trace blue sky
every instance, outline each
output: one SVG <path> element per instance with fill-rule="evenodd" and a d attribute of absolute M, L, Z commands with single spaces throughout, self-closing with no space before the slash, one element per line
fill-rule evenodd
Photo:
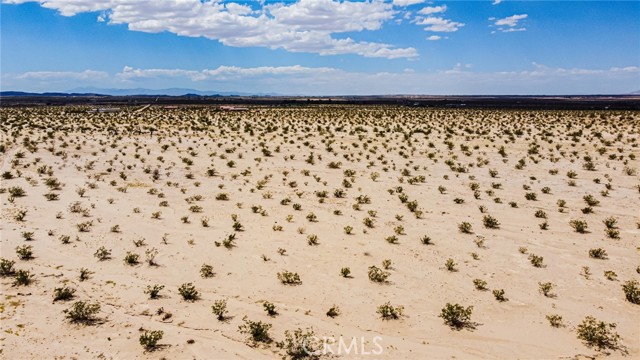
<path fill-rule="evenodd" d="M 64 91 L 81 87 L 122 88 L 161 88 L 180 87 L 205 90 L 314 95 L 381 94 L 612 94 L 640 91 L 640 1 L 495 1 L 355 0 L 243 1 L 199 0 L 3 0 L 1 5 L 0 62 L 1 90 L 44 91 Z"/>

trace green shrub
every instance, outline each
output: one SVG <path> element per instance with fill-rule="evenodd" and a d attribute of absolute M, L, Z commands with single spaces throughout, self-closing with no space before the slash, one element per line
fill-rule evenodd
<path fill-rule="evenodd" d="M 543 262 L 544 258 L 541 256 L 536 255 L 534 254 L 530 254 L 528 258 L 533 266 L 536 267 L 540 268 L 543 267 Z"/>
<path fill-rule="evenodd" d="M 34 275 L 29 272 L 31 271 L 20 269 L 22 270 L 17 270 L 14 275 L 14 280 L 13 285 L 18 286 L 26 286 L 30 284 L 32 280 Z"/>
<path fill-rule="evenodd" d="M 458 304 L 453 304 L 447 303 L 441 311 L 439 317 L 443 319 L 444 323 L 455 329 L 461 329 L 465 327 L 473 327 L 473 325 L 470 321 L 473 309 L 473 305 L 466 308 Z"/>
<path fill-rule="evenodd" d="M 574 219 L 570 221 L 570 225 L 576 232 L 581 233 L 586 233 L 586 231 L 588 227 L 587 221 Z"/>
<path fill-rule="evenodd" d="M 341 312 L 338 306 L 337 305 L 333 305 L 327 312 L 326 315 L 329 317 L 333 318 L 339 315 L 340 315 Z"/>
<path fill-rule="evenodd" d="M 387 319 L 397 319 L 401 317 L 402 316 L 404 307 L 402 306 L 398 306 L 396 307 L 392 306 L 390 302 L 386 302 L 386 303 L 378 307 L 377 311 L 376 312 L 381 315 L 382 318 L 386 320 Z"/>
<path fill-rule="evenodd" d="M 479 279 L 474 279 L 473 282 L 474 285 L 477 290 L 483 291 L 487 290 L 487 282 L 483 280 Z"/>
<path fill-rule="evenodd" d="M 21 260 L 29 260 L 33 258 L 33 254 L 32 247 L 31 245 L 24 245 L 16 247 L 16 253 Z"/>
<path fill-rule="evenodd" d="M 10 276 L 14 275 L 15 271 L 13 267 L 15 265 L 15 261 L 10 260 L 2 258 L 0 260 L 0 276 L 3 277 Z"/>
<path fill-rule="evenodd" d="M 607 229 L 613 229 L 617 228 L 617 219 L 613 217 L 609 217 L 603 220 L 603 222 Z"/>
<path fill-rule="evenodd" d="M 368 269 L 368 276 L 371 281 L 375 282 L 382 283 L 386 282 L 386 280 L 390 275 L 390 273 L 383 270 L 375 266 L 370 266 Z"/>
<path fill-rule="evenodd" d="M 146 351 L 150 351 L 154 350 L 157 346 L 157 344 L 163 337 L 164 332 L 160 330 L 152 330 L 154 331 L 145 330 L 143 334 L 140 335 L 139 339 L 139 343 L 143 346 Z"/>
<path fill-rule="evenodd" d="M 97 303 L 91 303 L 87 301 L 76 301 L 69 309 L 65 310 L 66 316 L 72 322 L 89 323 L 95 320 L 94 315 L 98 313 L 100 309 L 100 305 L 96 302 Z"/>
<path fill-rule="evenodd" d="M 617 279 L 617 274 L 613 271 L 609 270 L 605 270 L 607 271 L 604 271 L 604 276 L 610 281 L 616 281 Z"/>
<path fill-rule="evenodd" d="M 388 243 L 393 244 L 397 244 L 399 241 L 398 237 L 396 235 L 392 235 L 385 238 L 385 239 Z"/>
<path fill-rule="evenodd" d="M 620 336 L 613 330 L 617 327 L 615 323 L 606 323 L 601 321 L 597 321 L 593 316 L 587 316 L 582 323 L 578 325 L 576 330 L 579 339 L 583 340 L 586 346 L 591 347 L 595 347 L 600 350 L 606 349 L 610 349 L 614 350 L 618 349 L 618 343 Z"/>
<path fill-rule="evenodd" d="M 302 284 L 302 282 L 298 274 L 288 271 L 282 271 L 284 272 L 277 273 L 277 277 L 281 282 L 282 284 L 289 285 L 298 285 Z"/>
<path fill-rule="evenodd" d="M 559 327 L 563 326 L 563 319 L 561 315 L 555 314 L 551 314 L 553 315 L 546 315 L 546 318 L 549 322 L 552 327 Z"/>
<path fill-rule="evenodd" d="M 626 299 L 630 302 L 634 304 L 640 304 L 640 288 L 639 284 L 637 280 L 631 280 L 626 282 L 622 286 Z"/>
<path fill-rule="evenodd" d="M 457 265 L 453 259 L 449 258 L 450 259 L 447 259 L 445 263 L 445 267 L 448 271 L 453 272 L 457 271 L 455 267 Z"/>
<path fill-rule="evenodd" d="M 272 325 L 261 321 L 249 321 L 246 316 L 243 318 L 244 324 L 239 326 L 238 331 L 242 334 L 247 334 L 250 336 L 250 340 L 255 343 L 260 342 L 269 343 L 272 341 L 270 336 L 268 332 Z"/>
<path fill-rule="evenodd" d="M 139 255 L 134 253 L 128 252 L 127 252 L 124 258 L 124 260 L 125 264 L 133 266 L 139 263 Z"/>
<path fill-rule="evenodd" d="M 159 293 L 164 287 L 164 285 L 160 285 L 157 284 L 153 285 L 148 285 L 146 290 L 143 293 L 148 294 L 150 299 L 156 299 L 159 297 Z"/>
<path fill-rule="evenodd" d="M 500 224 L 497 219 L 496 219 L 490 215 L 485 215 L 483 218 L 483 223 L 486 228 L 494 229 L 498 229 L 500 228 Z"/>
<path fill-rule="evenodd" d="M 95 256 L 99 261 L 103 261 L 109 259 L 111 255 L 111 250 L 106 249 L 103 245 L 102 247 L 98 248 L 94 254 L 94 258 Z"/>
<path fill-rule="evenodd" d="M 185 283 L 180 286 L 178 290 L 180 295 L 182 296 L 185 301 L 193 301 L 197 300 L 199 296 L 199 292 L 196 290 L 195 286 L 191 283 Z"/>
<path fill-rule="evenodd" d="M 589 255 L 591 258 L 600 259 L 605 259 L 607 258 L 607 254 L 605 250 L 601 248 L 595 248 L 589 250 Z"/>
<path fill-rule="evenodd" d="M 473 233 L 471 224 L 467 222 L 463 222 L 458 225 L 458 227 L 459 231 L 463 233 L 469 234 Z"/>
<path fill-rule="evenodd" d="M 541 218 L 546 219 L 547 217 L 547 213 L 542 210 L 537 210 L 534 215 L 537 218 Z"/>
<path fill-rule="evenodd" d="M 223 321 L 225 318 L 225 314 L 227 311 L 227 304 L 226 300 L 216 300 L 212 306 L 212 311 L 219 321 Z"/>
<path fill-rule="evenodd" d="M 505 293 L 504 289 L 496 289 L 492 292 L 497 301 L 504 302 L 505 302 L 509 299 L 505 297 Z"/>
<path fill-rule="evenodd" d="M 346 278 L 350 277 L 351 271 L 349 267 L 345 267 L 341 269 L 340 274 L 341 276 Z"/>
<path fill-rule="evenodd" d="M 270 302 L 266 301 L 263 303 L 263 307 L 269 316 L 274 316 L 278 314 L 278 313 L 274 304 Z"/>
<path fill-rule="evenodd" d="M 65 286 L 62 287 L 54 289 L 54 298 L 53 300 L 54 302 L 62 300 L 64 301 L 72 299 L 76 291 L 76 289 Z"/>
<path fill-rule="evenodd" d="M 585 195 L 583 198 L 583 199 L 588 206 L 598 206 L 600 202 L 592 195 Z"/>
<path fill-rule="evenodd" d="M 553 290 L 554 286 L 554 284 L 550 282 L 540 283 L 539 281 L 539 292 L 545 296 L 548 297 L 555 297 L 555 296 L 551 291 Z"/>
<path fill-rule="evenodd" d="M 374 220 L 368 217 L 367 217 L 363 219 L 363 223 L 366 227 L 371 228 L 375 227 L 374 226 Z"/>
<path fill-rule="evenodd" d="M 200 272 L 200 276 L 203 278 L 209 278 L 214 276 L 215 274 L 212 266 L 207 264 L 203 264 L 201 267 Z"/>
<path fill-rule="evenodd" d="M 292 332 L 288 330 L 285 331 L 285 340 L 276 344 L 277 347 L 283 349 L 284 353 L 283 360 L 288 358 L 293 360 L 304 359 L 316 360 L 321 356 L 317 355 L 322 349 L 319 338 L 315 334 L 312 329 L 308 328 L 303 331 L 300 327 Z"/>
<path fill-rule="evenodd" d="M 618 229 L 614 228 L 606 228 L 605 230 L 605 234 L 606 234 L 608 238 L 615 239 L 619 239 L 620 237 L 620 232 Z"/>
<path fill-rule="evenodd" d="M 315 246 L 319 244 L 318 237 L 317 235 L 311 234 L 307 236 L 307 241 L 308 245 Z"/>

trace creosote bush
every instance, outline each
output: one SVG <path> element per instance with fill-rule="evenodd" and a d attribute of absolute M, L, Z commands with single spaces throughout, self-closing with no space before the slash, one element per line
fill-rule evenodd
<path fill-rule="evenodd" d="M 496 219 L 490 215 L 485 215 L 483 218 L 483 223 L 486 228 L 494 229 L 498 229 L 500 228 L 500 224 L 497 219 Z"/>
<path fill-rule="evenodd" d="M 1 258 L 0 261 L 0 276 L 2 277 L 13 276 L 16 270 L 12 267 L 15 265 L 15 261 L 12 261 L 7 259 Z"/>
<path fill-rule="evenodd" d="M 500 302 L 505 302 L 509 300 L 509 299 L 505 297 L 505 293 L 504 289 L 496 289 L 492 291 L 492 292 L 495 298 Z"/>
<path fill-rule="evenodd" d="M 539 281 L 539 292 L 545 296 L 548 297 L 554 297 L 556 296 L 552 293 L 553 287 L 554 289 L 554 284 L 550 282 L 540 283 Z"/>
<path fill-rule="evenodd" d="M 464 307 L 458 304 L 453 304 L 447 303 L 441 311 L 439 317 L 443 319 L 444 323 L 455 329 L 461 329 L 465 327 L 473 327 L 473 325 L 470 321 L 473 309 L 473 306 Z"/>
<path fill-rule="evenodd" d="M 250 340 L 254 343 L 262 342 L 265 343 L 270 343 L 272 340 L 269 334 L 269 331 L 272 325 L 261 321 L 254 321 L 248 320 L 247 316 L 246 316 L 241 320 L 245 323 L 239 326 L 238 331 L 242 334 L 246 334 L 250 336 Z"/>
<path fill-rule="evenodd" d="M 196 289 L 194 285 L 191 283 L 184 283 L 179 287 L 178 291 L 179 293 L 185 301 L 194 301 L 198 299 L 199 297 L 199 293 Z"/>
<path fill-rule="evenodd" d="M 141 334 L 139 338 L 139 342 L 143 347 L 147 351 L 152 351 L 157 347 L 157 343 L 163 338 L 164 332 L 160 330 L 145 330 L 143 334 Z"/>
<path fill-rule="evenodd" d="M 278 314 L 275 304 L 272 303 L 268 301 L 266 301 L 263 303 L 263 307 L 269 316 L 275 316 Z"/>
<path fill-rule="evenodd" d="M 97 302 L 92 303 L 87 301 L 78 301 L 74 303 L 69 309 L 65 310 L 66 316 L 72 322 L 85 323 L 89 323 L 95 320 L 94 316 L 98 313 L 101 307 Z"/>
<path fill-rule="evenodd" d="M 550 315 L 546 315 L 546 319 L 548 320 L 550 325 L 557 328 L 563 326 L 563 317 L 560 315 L 556 314 L 552 314 Z"/>
<path fill-rule="evenodd" d="M 375 266 L 370 266 L 368 269 L 368 276 L 371 281 L 379 283 L 383 283 L 387 281 L 386 280 L 390 275 L 390 273 L 379 268 Z"/>
<path fill-rule="evenodd" d="M 76 291 L 76 289 L 67 286 L 57 288 L 53 289 L 53 302 L 54 302 L 62 300 L 71 300 Z"/>
<path fill-rule="evenodd" d="M 22 269 L 15 271 L 13 285 L 16 286 L 25 286 L 30 285 L 34 276 L 34 275 L 30 273 L 30 271 Z"/>
<path fill-rule="evenodd" d="M 227 312 L 227 304 L 226 300 L 216 300 L 212 306 L 212 311 L 219 321 L 221 321 L 225 320 L 225 315 Z"/>
<path fill-rule="evenodd" d="M 626 299 L 630 302 L 634 304 L 640 305 L 640 286 L 638 280 L 629 280 L 622 285 L 623 290 L 625 294 Z"/>
<path fill-rule="evenodd" d="M 390 302 L 386 302 L 385 304 L 379 306 L 376 312 L 381 315 L 382 318 L 386 320 L 389 319 L 399 319 L 403 314 L 404 307 L 402 306 L 398 306 L 394 307 Z"/>
<path fill-rule="evenodd" d="M 164 285 L 154 284 L 156 285 L 148 285 L 146 290 L 143 293 L 148 294 L 150 299 L 156 299 L 159 297 L 159 293 L 164 287 Z"/>
<path fill-rule="evenodd" d="M 619 347 L 618 343 L 620 336 L 613 330 L 617 327 L 615 323 L 607 323 L 597 320 L 591 316 L 587 316 L 582 323 L 577 326 L 576 331 L 579 339 L 583 341 L 587 347 L 594 347 L 600 350 L 604 350 L 608 349 L 615 350 Z"/>
<path fill-rule="evenodd" d="M 295 360 L 302 359 L 315 360 L 320 358 L 319 354 L 322 350 L 320 339 L 316 336 L 314 331 L 310 328 L 303 330 L 299 328 L 292 332 L 288 330 L 285 331 L 285 339 L 281 342 L 276 343 L 276 346 L 284 351 L 283 359 L 290 359 Z"/>
<path fill-rule="evenodd" d="M 586 233 L 588 226 L 587 222 L 583 220 L 574 219 L 570 221 L 570 225 L 576 232 L 581 233 Z"/>
<path fill-rule="evenodd" d="M 459 231 L 463 233 L 469 234 L 473 233 L 472 226 L 470 223 L 466 222 L 463 222 L 458 225 L 458 227 Z"/>
<path fill-rule="evenodd" d="M 483 280 L 479 279 L 474 279 L 473 282 L 474 285 L 477 290 L 483 291 L 487 290 L 487 282 Z"/>
<path fill-rule="evenodd" d="M 277 277 L 279 281 L 283 284 L 288 285 L 298 285 L 302 284 L 300 277 L 297 273 L 295 273 L 288 271 L 285 271 L 277 273 Z"/>

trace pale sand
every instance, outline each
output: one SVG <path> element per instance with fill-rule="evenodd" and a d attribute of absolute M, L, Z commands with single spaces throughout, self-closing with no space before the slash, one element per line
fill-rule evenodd
<path fill-rule="evenodd" d="M 8 202 L 8 192 L 2 193 L 1 257 L 16 261 L 15 268 L 30 270 L 35 276 L 32 285 L 12 287 L 13 278 L 2 278 L 1 329 L 2 357 L 8 359 L 164 358 L 171 359 L 271 359 L 282 356 L 275 342 L 284 340 L 284 331 L 312 327 L 318 336 L 364 337 L 367 343 L 340 357 L 392 359 L 568 359 L 603 355 L 577 338 L 576 327 L 587 315 L 614 324 L 630 359 L 640 357 L 640 306 L 626 300 L 621 284 L 639 277 L 639 176 L 623 174 L 624 167 L 639 169 L 639 117 L 637 113 L 525 112 L 396 109 L 392 108 L 329 108 L 263 109 L 240 113 L 218 112 L 211 109 L 165 111 L 151 108 L 136 114 L 65 114 L 63 107 L 27 111 L 2 109 L 2 135 L 7 148 L 1 155 L 3 170 L 22 177 L 2 181 L 1 188 L 22 187 L 27 195 Z M 477 323 L 476 329 L 451 330 L 438 315 L 447 302 L 474 307 L 471 320 Z M 244 316 L 273 324 L 269 332 L 275 343 L 252 347 L 238 330 Z M 62 312 L 80 299 L 100 302 L 97 324 L 71 324 Z M 43 195 L 50 191 L 36 169 L 42 165 L 52 166 L 54 176 L 64 184 L 58 201 L 47 201 Z M 370 282 L 366 269 L 386 259 L 393 261 L 388 284 Z M 142 329 L 165 331 L 158 350 L 146 353 L 138 341 Z M 233 232 L 231 214 L 236 214 L 246 230 L 237 233 L 236 247 L 230 250 L 214 244 Z M 375 310 L 387 301 L 404 307 L 404 316 L 396 320 L 382 320 Z M 389 189 L 399 186 L 410 200 L 417 200 L 423 216 L 418 220 Z M 195 302 L 184 302 L 176 289 L 185 282 L 192 282 L 202 296 Z M 53 289 L 65 284 L 78 290 L 73 300 L 52 302 Z M 220 323 L 210 311 L 214 300 L 227 299 L 228 320 Z M 603 219 L 612 216 L 618 220 L 620 240 L 605 237 Z M 153 135 L 126 135 L 128 121 L 140 129 L 152 121 L 159 130 Z M 285 270 L 299 273 L 302 285 L 282 285 L 275 274 Z M 425 183 L 399 183 L 402 168 L 425 177 Z M 485 229 L 479 204 L 501 223 L 500 229 Z M 33 245 L 34 260 L 19 260 L 14 248 L 26 244 Z M 568 225 L 571 219 L 586 219 L 590 233 L 578 234 Z M 543 255 L 545 268 L 534 267 L 519 248 L 525 246 L 530 254 Z M 587 193 L 601 201 L 592 214 L 581 213 Z M 160 299 L 150 300 L 144 291 L 149 284 L 164 284 Z M 112 259 L 100 262 L 92 255 L 101 245 L 112 250 Z M 553 282 L 555 299 L 540 295 L 538 282 Z M 534 214 L 539 208 L 547 212 L 549 229 L 541 230 Z M 158 248 L 157 267 L 144 263 L 146 249 Z M 565 327 L 553 328 L 544 317 L 549 314 L 561 314 Z M 385 241 L 399 224 L 406 230 L 396 245 Z M 275 303 L 280 315 L 269 318 L 261 305 L 266 300 Z M 69 212 L 69 205 L 77 201 L 90 211 L 88 217 Z M 127 251 L 139 254 L 142 262 L 134 267 L 122 261 Z M 455 173 L 445 162 L 448 158 L 467 166 L 468 173 Z M 367 229 L 362 222 L 369 210 L 377 211 L 374 229 Z M 353 187 L 342 187 L 345 169 L 356 170 Z M 600 247 L 608 252 L 607 260 L 589 258 L 589 250 Z M 431 129 L 431 135 L 414 133 L 408 146 L 403 134 L 418 128 Z M 361 193 L 372 199 L 358 211 L 351 207 Z M 95 223 L 90 232 L 79 233 L 75 224 L 89 220 Z M 215 277 L 200 278 L 201 265 L 212 264 Z M 535 164 L 526 153 L 533 141 L 540 145 Z M 106 126 L 116 120 L 122 137 L 109 136 Z M 487 281 L 489 291 L 477 291 L 472 282 L 476 277 Z M 524 129 L 524 134 L 507 143 L 506 130 Z M 382 355 L 361 354 L 376 350 L 372 339 L 381 336 Z M 584 155 L 592 156 L 596 171 L 583 170 Z M 458 223 L 471 222 L 474 234 L 459 233 Z M 508 302 L 496 302 L 492 290 L 504 289 Z M 25 136 L 38 144 L 37 152 L 31 153 L 22 141 Z M 30 120 L 11 144 L 20 117 Z M 80 267 L 94 271 L 87 281 L 78 281 Z M 55 130 L 53 140 L 33 124 L 42 124 Z M 333 319 L 324 315 L 334 303 L 342 313 Z M 334 132 L 333 155 L 325 149 L 330 134 L 318 130 Z M 444 264 L 449 257 L 457 263 L 457 272 L 446 271 Z M 144 168 L 160 169 L 160 179 L 154 182 Z M 310 166 L 304 159 L 312 152 L 323 157 Z M 13 219 L 19 208 L 28 210 L 24 222 Z M 327 200 L 321 205 L 314 191 L 328 191 Z M 608 176 L 613 186 L 607 197 L 601 195 Z M 318 235 L 319 246 L 307 245 L 308 234 Z M 445 126 L 451 130 L 452 151 L 447 150 Z M 568 170 L 576 171 L 575 186 L 568 186 Z M 353 278 L 340 277 L 340 268 L 349 266 Z M 471 182 L 479 183 L 480 199 L 474 199 Z M 25 242 L 20 233 L 33 230 L 35 239 Z M 605 270 L 617 272 L 617 282 L 605 279 Z M 574 144 L 568 134 L 582 129 L 583 134 Z M 174 316 L 165 321 L 155 311 L 160 308 Z M 596 131 L 612 144 L 604 146 L 593 136 Z M 558 212 L 557 199 L 566 199 L 566 212 Z M 486 238 L 484 249 L 473 243 L 479 234 Z M 262 206 L 268 216 L 251 212 L 252 205 Z M 493 182 L 502 184 L 492 197 L 487 194 Z M 260 141 L 272 152 L 272 158 L 262 155 Z M 165 194 L 163 199 L 147 193 L 152 187 Z M 525 192 L 536 192 L 538 201 L 525 200 Z M 334 198 L 333 191 L 344 188 L 346 198 Z M 435 244 L 422 245 L 420 237 L 427 234 Z M 270 177 L 263 189 L 252 191 L 263 178 Z M 216 201 L 215 195 L 228 192 L 229 201 Z M 77 128 L 87 123 L 96 129 L 82 133 Z M 592 271 L 589 280 L 580 274 L 585 265 Z M 201 194 L 203 199 L 190 204 L 184 199 Z M 522 171 L 514 168 L 520 158 L 527 158 Z M 60 235 L 71 235 L 71 244 L 61 244 Z M 144 237 L 147 246 L 135 247 L 133 241 Z M 506 162 L 497 151 L 502 144 L 507 150 Z M 329 169 L 330 161 L 341 161 L 341 169 Z M 26 154 L 17 165 L 11 166 L 18 152 Z M 189 212 L 192 204 L 202 206 L 202 213 Z M 210 217 L 210 227 L 201 226 L 201 217 Z M 624 357 L 621 350 L 611 351 L 610 358 Z M 212 178 L 205 173 L 212 165 L 218 173 Z M 317 223 L 305 219 L 311 211 L 317 216 Z M 276 131 L 264 133 L 266 125 L 278 126 Z M 345 235 L 343 227 L 353 226 L 353 235 Z M 66 151 L 66 159 L 47 150 Z M 182 157 L 193 158 L 192 167 L 182 162 Z M 489 168 L 498 170 L 497 178 L 489 177 Z M 83 198 L 75 192 L 80 187 L 87 189 Z M 279 204 L 286 196 L 292 200 L 288 206 Z M 461 152 L 462 145 L 469 145 L 470 155 Z M 161 219 L 151 219 L 154 211 L 161 211 Z M 478 157 L 489 161 L 478 168 Z M 294 202 L 302 205 L 302 211 L 293 210 Z M 382 138 L 375 130 L 389 129 Z M 380 174 L 375 182 L 370 177 L 372 171 Z M 189 216 L 190 224 L 182 223 L 181 216 Z M 275 224 L 283 226 L 282 232 L 272 230 Z M 225 164 L 230 160 L 237 162 L 233 169 Z M 278 254 L 279 247 L 287 250 L 285 257 Z M 256 133 L 244 132 L 248 123 Z M 122 232 L 109 231 L 117 223 Z M 165 152 L 159 147 L 174 142 Z M 595 150 L 607 147 L 603 156 Z M 126 194 L 116 189 L 127 185 Z M 540 191 L 548 185 L 551 194 Z M 158 206 L 165 199 L 169 207 Z"/>

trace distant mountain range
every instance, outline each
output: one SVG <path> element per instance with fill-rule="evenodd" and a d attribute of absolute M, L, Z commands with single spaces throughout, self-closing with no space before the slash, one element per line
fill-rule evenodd
<path fill-rule="evenodd" d="M 110 88 L 84 87 L 79 87 L 63 92 L 52 92 L 38 93 L 15 91 L 4 91 L 0 92 L 0 96 L 101 96 L 99 95 L 108 96 L 276 96 L 280 94 L 272 93 L 256 93 L 234 92 L 206 91 L 184 88 L 151 89 L 141 88 L 124 89 Z"/>
<path fill-rule="evenodd" d="M 127 89 L 111 88 L 85 87 L 79 87 L 63 92 L 47 92 L 41 93 L 17 91 L 0 91 L 0 96 L 10 97 L 27 96 L 62 97 L 67 96 L 174 96 L 178 97 L 201 96 L 221 96 L 225 97 L 234 96 L 241 96 L 245 97 L 250 96 L 266 97 L 273 96 L 284 96 L 286 95 L 275 93 L 257 93 L 235 92 L 211 91 L 204 91 L 186 88 L 172 88 L 158 89 L 136 88 Z M 640 95 L 640 90 L 624 94 L 619 94 L 616 96 L 633 95 Z M 305 96 L 303 95 L 290 95 L 293 96 Z M 394 95 L 385 95 L 388 96 L 396 96 Z"/>

